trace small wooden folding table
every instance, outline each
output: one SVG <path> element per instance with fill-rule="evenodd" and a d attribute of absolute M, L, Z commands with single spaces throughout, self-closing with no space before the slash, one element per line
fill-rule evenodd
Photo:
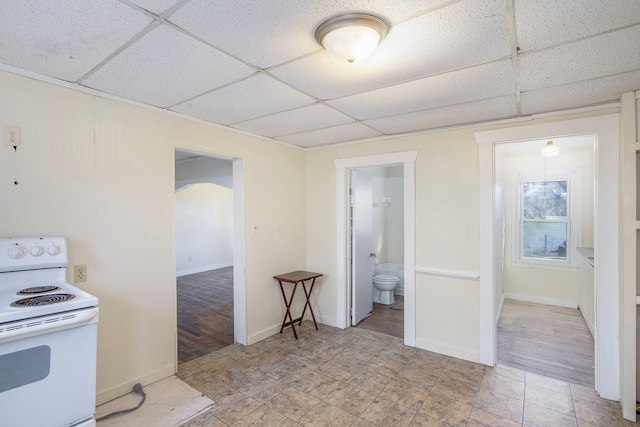
<path fill-rule="evenodd" d="M 278 280 L 286 308 L 286 311 L 280 331 L 281 334 L 285 327 L 291 325 L 295 338 L 298 339 L 294 324 L 295 322 L 299 322 L 299 327 L 301 324 L 307 307 L 309 307 L 316 331 L 318 328 L 316 321 L 310 302 L 310 298 L 316 279 L 324 274 L 320 273 L 317 273 L 305 271 L 295 271 L 288 273 L 274 276 L 274 279 Z M 291 310 L 291 306 L 299 283 L 301 283 L 305 295 L 306 301 L 301 316 L 295 319 L 292 319 Z M 292 293 L 288 300 L 284 290 L 283 282 L 291 283 L 294 284 Z M 312 280 L 310 287 L 308 292 L 305 283 L 308 280 Z"/>

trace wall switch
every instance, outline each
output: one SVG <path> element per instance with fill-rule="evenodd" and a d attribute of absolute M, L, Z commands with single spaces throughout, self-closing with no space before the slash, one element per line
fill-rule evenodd
<path fill-rule="evenodd" d="M 86 282 L 87 280 L 87 266 L 83 264 L 84 265 L 75 265 L 74 268 L 74 283 Z"/>
<path fill-rule="evenodd" d="M 4 126 L 4 142 L 6 146 L 10 146 L 15 147 L 19 145 L 21 141 L 21 133 L 19 127 Z"/>

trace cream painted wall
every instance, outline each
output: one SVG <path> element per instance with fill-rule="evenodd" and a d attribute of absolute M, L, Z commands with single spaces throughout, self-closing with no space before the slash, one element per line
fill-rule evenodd
<path fill-rule="evenodd" d="M 136 381 L 144 385 L 173 373 L 176 367 L 175 269 L 174 254 L 174 151 L 176 143 L 185 148 L 245 159 L 245 168 L 247 339 L 250 344 L 277 330 L 284 311 L 273 275 L 305 267 L 307 242 L 305 153 L 301 150 L 265 141 L 164 113 L 63 88 L 0 71 L 0 124 L 21 127 L 22 143 L 16 152 L 10 147 L 0 146 L 0 235 L 61 235 L 69 238 L 70 264 L 88 264 L 88 281 L 79 287 L 100 297 L 97 388 L 99 403 L 128 392 Z M 251 234 L 251 222 L 259 226 L 256 234 Z"/>
<path fill-rule="evenodd" d="M 316 291 L 316 301 L 324 323 L 335 325 L 337 316 L 336 309 L 336 180 L 335 159 L 417 150 L 418 154 L 415 167 L 416 205 L 416 268 L 420 273 L 416 275 L 416 343 L 420 347 L 475 361 L 479 360 L 480 333 L 479 304 L 479 280 L 470 277 L 477 276 L 479 268 L 479 157 L 474 132 L 605 114 L 611 111 L 602 111 L 553 117 L 525 122 L 436 132 L 399 138 L 310 150 L 307 154 L 307 185 L 308 237 L 307 264 L 309 269 L 326 273 L 322 285 Z M 499 302 L 501 295 L 496 295 Z"/>
<path fill-rule="evenodd" d="M 328 274 L 317 294 L 319 310 L 326 323 L 335 325 L 337 285 L 335 275 L 336 235 L 336 189 L 334 159 L 403 151 L 418 150 L 416 165 L 416 267 L 478 272 L 478 151 L 472 130 L 458 130 L 366 143 L 308 151 L 307 157 L 308 207 L 308 267 Z M 478 307 L 478 281 L 421 275 L 416 280 L 416 342 L 420 346 L 476 360 L 479 344 Z M 446 312 L 450 314 L 445 321 L 441 315 Z M 434 304 L 439 306 L 439 310 L 430 310 Z"/>
<path fill-rule="evenodd" d="M 208 183 L 200 183 L 187 186 L 175 192 L 175 230 L 176 252 L 176 272 L 178 276 L 216 269 L 233 265 L 233 190 L 222 186 Z"/>

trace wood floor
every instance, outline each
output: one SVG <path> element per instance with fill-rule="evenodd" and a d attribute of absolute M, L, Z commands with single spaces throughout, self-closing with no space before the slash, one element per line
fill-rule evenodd
<path fill-rule="evenodd" d="M 505 300 L 498 326 L 498 363 L 576 384 L 594 388 L 594 341 L 579 310 L 510 300 Z"/>
<path fill-rule="evenodd" d="M 404 338 L 404 311 L 393 309 L 388 305 L 373 303 L 373 310 L 371 315 L 360 322 L 357 327 L 382 333 L 399 338 Z M 395 298 L 396 302 L 403 301 L 403 296 L 396 295 Z"/>
<path fill-rule="evenodd" d="M 178 363 L 181 364 L 221 349 L 234 343 L 233 308 L 233 267 L 219 269 L 176 278 L 177 281 Z"/>

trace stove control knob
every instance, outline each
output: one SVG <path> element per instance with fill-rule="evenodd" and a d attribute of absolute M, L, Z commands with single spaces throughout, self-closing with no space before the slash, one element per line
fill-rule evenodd
<path fill-rule="evenodd" d="M 37 257 L 41 256 L 44 252 L 44 248 L 40 246 L 35 246 L 30 249 L 30 254 L 35 257 Z"/>
<path fill-rule="evenodd" d="M 8 253 L 9 257 L 10 257 L 14 259 L 18 259 L 23 258 L 26 254 L 26 249 L 24 246 L 20 245 L 16 245 L 9 248 Z"/>
<path fill-rule="evenodd" d="M 60 253 L 61 250 L 59 246 L 54 243 L 50 245 L 47 250 L 48 254 L 54 256 Z"/>

